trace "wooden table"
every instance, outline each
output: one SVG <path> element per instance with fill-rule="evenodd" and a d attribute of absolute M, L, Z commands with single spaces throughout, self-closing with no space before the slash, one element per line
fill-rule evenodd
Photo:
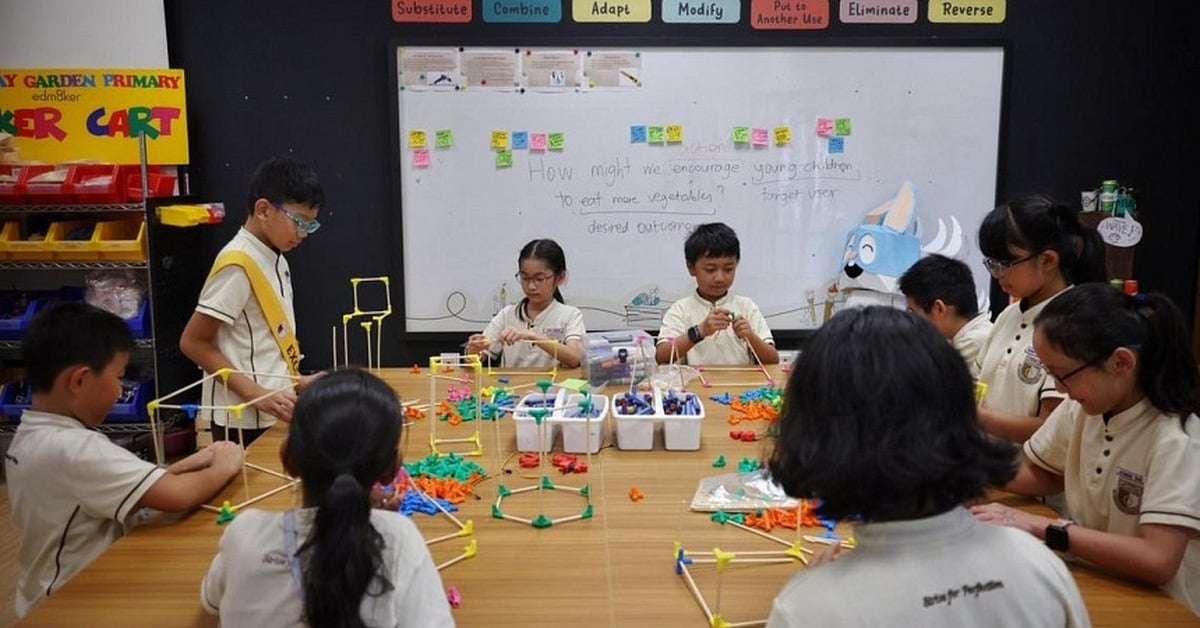
<path fill-rule="evenodd" d="M 764 429 L 760 422 L 730 426 L 727 408 L 707 399 L 702 448 L 698 451 L 663 451 L 660 434 L 653 451 L 624 451 L 608 446 L 592 458 L 589 474 L 565 476 L 550 472 L 552 481 L 575 486 L 590 482 L 593 517 L 540 529 L 492 517 L 498 480 L 490 479 L 477 486 L 478 499 L 469 499 L 456 516 L 473 520 L 479 553 L 442 571 L 443 584 L 459 588 L 463 605 L 454 614 L 461 626 L 706 626 L 705 618 L 682 579 L 673 573 L 673 545 L 677 540 L 693 551 L 709 551 L 715 547 L 736 552 L 780 549 L 776 544 L 741 530 L 713 523 L 706 514 L 688 512 L 688 506 L 701 477 L 734 471 L 740 458 L 762 456 L 766 443 L 732 441 L 729 430 Z M 154 626 L 215 626 L 218 622 L 199 608 L 199 587 L 222 532 L 211 512 L 198 511 L 171 525 L 137 528 L 35 610 L 22 625 L 61 626 L 111 623 Z M 1159 590 L 1131 583 L 1078 566 L 1071 567 L 1096 626 L 1195 626 L 1200 620 Z M 792 565 L 745 565 L 735 562 L 721 582 L 720 614 L 729 622 L 765 620 L 773 597 L 796 567 Z M 512 474 L 496 474 L 510 490 L 533 483 L 516 464 L 514 426 L 507 418 L 500 423 L 502 453 L 497 455 L 492 423 L 483 423 L 485 454 L 477 462 L 493 473 L 503 458 Z M 385 369 L 381 373 L 406 399 L 429 400 L 429 376 L 402 369 Z M 278 450 L 284 431 L 282 426 L 266 434 L 249 449 L 248 460 L 279 471 Z M 582 511 L 582 498 L 562 492 L 548 492 L 540 506 L 552 519 Z M 405 442 L 405 459 L 416 460 L 429 453 L 429 418 L 413 425 Z M 538 495 L 529 492 L 503 501 L 503 511 L 531 519 L 539 511 Z M 428 539 L 456 530 L 447 518 L 418 514 L 413 517 Z M 696 565 L 693 572 L 711 607 L 718 605 L 715 571 Z M 466 538 L 431 545 L 436 563 L 461 555 Z M 281 482 L 268 474 L 249 472 L 252 494 L 261 494 Z M 232 482 L 214 502 L 245 500 L 241 478 Z M 293 502 L 287 491 L 256 504 L 262 508 L 287 509 Z M 754 385 L 693 390 L 708 396 L 728 390 L 736 394 Z M 726 375 L 753 384 L 763 376 L 738 373 Z M 646 495 L 643 501 L 632 503 L 628 493 L 634 485 Z M 1041 505 L 1009 495 L 1008 502 L 1035 509 Z M 715 470 L 710 463 L 723 454 L 729 466 Z M 438 424 L 438 437 L 452 435 L 445 423 Z M 534 380 L 528 376 L 515 376 L 513 385 Z M 495 384 L 495 376 L 484 378 L 484 385 Z M 794 532 L 776 529 L 782 537 Z"/>

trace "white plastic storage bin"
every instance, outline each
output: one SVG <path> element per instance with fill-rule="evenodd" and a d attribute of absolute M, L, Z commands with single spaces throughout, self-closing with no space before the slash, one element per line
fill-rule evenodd
<path fill-rule="evenodd" d="M 517 449 L 522 452 L 546 452 L 552 450 L 557 436 L 558 423 L 553 420 L 555 409 L 564 407 L 566 389 L 559 389 L 558 391 L 545 393 L 537 392 L 527 394 L 521 398 L 513 413 L 513 418 L 516 428 Z M 539 426 L 529 410 L 534 408 L 542 408 L 547 410 L 539 443 Z"/>
<path fill-rule="evenodd" d="M 705 416 L 705 411 L 701 398 L 693 393 L 689 392 L 668 391 L 665 395 L 660 392 L 656 400 L 663 415 L 664 447 L 668 450 L 699 450 L 701 442 L 702 423 Z M 667 411 L 669 395 L 673 392 L 679 403 L 678 413 L 672 413 Z M 688 408 L 694 401 L 694 406 Z"/>
<path fill-rule="evenodd" d="M 655 426 L 662 418 L 653 394 L 649 393 L 637 393 L 644 402 L 649 404 L 653 411 L 648 414 L 638 414 L 631 412 L 627 412 L 622 402 L 624 395 L 614 395 L 611 402 L 612 416 L 616 426 L 616 440 L 618 448 L 624 450 L 649 450 L 653 448 Z M 650 394 L 650 399 L 646 401 L 645 396 Z"/>
<path fill-rule="evenodd" d="M 591 421 L 586 419 L 579 404 L 584 400 L 584 394 L 572 393 L 566 397 L 565 407 L 555 415 L 554 422 L 561 427 L 563 451 L 569 453 L 597 453 L 600 449 L 603 441 L 605 420 L 608 413 L 608 397 L 603 395 L 591 395 Z"/>

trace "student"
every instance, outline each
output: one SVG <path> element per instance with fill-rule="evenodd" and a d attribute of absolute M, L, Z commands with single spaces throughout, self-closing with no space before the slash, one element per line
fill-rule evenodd
<path fill-rule="evenodd" d="M 987 338 L 992 327 L 989 312 L 979 313 L 974 279 L 969 268 L 961 261 L 938 254 L 931 254 L 919 260 L 900 277 L 899 288 L 905 296 L 909 311 L 929 321 L 952 345 L 963 356 L 974 378 L 979 376 L 976 360 L 980 348 Z"/>
<path fill-rule="evenodd" d="M 985 217 L 980 227 L 979 243 L 985 266 L 1005 292 L 1017 300 L 1001 312 L 978 355 L 979 379 L 989 387 L 979 409 L 979 419 L 989 433 L 1020 443 L 1028 439 L 1062 400 L 1034 353 L 1032 343 L 1034 319 L 1048 303 L 1071 285 L 1104 279 L 1103 245 L 1096 231 L 1081 225 L 1074 210 L 1058 204 L 1045 196 L 1032 196 L 1019 199 L 996 208 Z"/>
<path fill-rule="evenodd" d="M 1014 445 L 985 436 L 974 417 L 973 382 L 963 360 L 927 321 L 891 307 L 875 306 L 841 311 L 819 329 L 799 357 L 787 385 L 784 411 L 777 421 L 778 437 L 769 460 L 769 471 L 791 497 L 821 500 L 817 513 L 836 520 L 858 519 L 854 532 L 856 548 L 839 556 L 820 555 L 824 562 L 795 574 L 776 597 L 767 626 L 774 628 L 809 626 L 1089 626 L 1088 614 L 1070 572 L 1046 547 L 1023 534 L 977 522 L 962 504 L 983 494 L 985 485 L 1014 477 Z"/>
<path fill-rule="evenodd" d="M 202 406 L 231 406 L 260 398 L 237 419 L 229 410 L 201 410 L 200 421 L 211 421 L 213 440 L 238 440 L 241 427 L 247 444 L 279 420 L 289 421 L 296 394 L 290 389 L 295 381 L 302 388 L 311 378 L 299 376 L 300 349 L 296 340 L 290 267 L 283 254 L 296 248 L 320 226 L 316 218 L 324 202 L 324 192 L 315 172 L 303 162 L 287 157 L 267 159 L 258 166 L 250 184 L 247 221 L 217 256 L 192 316 L 182 334 L 179 345 L 183 353 L 210 375 L 228 367 L 239 372 L 228 376 L 227 387 L 210 377 L 202 386 Z M 262 399 L 270 391 L 285 388 L 289 389 Z"/>
<path fill-rule="evenodd" d="M 26 379 L 32 390 L 32 404 L 25 412 L 5 458 L 8 488 L 14 522 L 20 529 L 15 613 L 21 618 L 38 602 L 54 593 L 134 525 L 143 506 L 167 512 L 185 512 L 211 499 L 241 468 L 242 449 L 234 443 L 217 443 L 164 469 L 142 460 L 93 429 L 102 423 L 122 392 L 122 377 L 135 343 L 125 321 L 103 310 L 80 303 L 60 303 L 42 311 L 32 321 L 22 343 Z"/>
<path fill-rule="evenodd" d="M 552 239 L 537 239 L 529 242 L 520 250 L 518 257 L 519 270 L 515 276 L 525 295 L 519 303 L 504 307 L 489 323 L 482 334 L 474 334 L 469 337 L 466 347 L 467 352 L 492 361 L 499 360 L 503 367 L 527 367 L 548 368 L 554 365 L 555 356 L 562 366 L 569 368 L 580 366 L 583 356 L 582 340 L 585 330 L 582 314 L 578 308 L 565 304 L 559 287 L 567 280 L 565 255 L 561 247 Z"/>
<path fill-rule="evenodd" d="M 740 258 L 740 243 L 733 229 L 722 223 L 705 223 L 697 226 L 685 241 L 684 251 L 689 273 L 696 279 L 697 288 L 694 293 L 675 302 L 665 313 L 659 334 L 656 355 L 657 363 L 668 363 L 674 354 L 676 361 L 699 365 L 755 365 L 754 354 L 764 364 L 778 364 L 779 358 L 770 329 L 755 302 L 749 298 L 730 293 Z"/>
<path fill-rule="evenodd" d="M 1165 297 L 1153 294 L 1128 296 L 1103 283 L 1075 287 L 1049 304 L 1037 318 L 1033 344 L 1037 354 L 1061 391 L 1069 396 L 1024 446 L 1027 460 L 1004 489 L 1027 495 L 1045 495 L 1064 491 L 1072 521 L 1046 519 L 993 503 L 973 508 L 979 519 L 1024 530 L 1051 546 L 1103 569 L 1160 587 L 1191 610 L 1200 615 L 1200 445 L 1200 376 L 1189 349 L 1188 334 L 1181 312 Z"/>
<path fill-rule="evenodd" d="M 374 482 L 391 482 L 398 468 L 402 409 L 395 393 L 384 381 L 364 371 L 352 369 L 331 372 L 300 393 L 281 456 L 285 470 L 303 480 L 303 507 L 282 512 L 251 510 L 240 512 L 225 531 L 201 588 L 201 601 L 207 612 L 220 614 L 222 626 L 306 625 L 315 626 L 410 626 L 433 627 L 454 625 L 439 575 L 420 531 L 404 514 L 371 508 L 369 493 Z"/>

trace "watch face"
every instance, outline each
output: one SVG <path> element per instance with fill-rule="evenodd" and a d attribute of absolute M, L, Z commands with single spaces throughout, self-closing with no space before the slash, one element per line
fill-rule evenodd
<path fill-rule="evenodd" d="M 1054 550 L 1064 552 L 1068 550 L 1069 544 L 1069 537 L 1065 527 L 1055 524 L 1050 524 L 1045 531 L 1045 544 L 1050 548 Z"/>

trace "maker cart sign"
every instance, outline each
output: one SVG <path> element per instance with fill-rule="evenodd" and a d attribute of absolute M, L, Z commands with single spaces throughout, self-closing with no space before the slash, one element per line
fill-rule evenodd
<path fill-rule="evenodd" d="M 162 165 L 188 164 L 189 160 L 184 74 L 182 70 L 168 69 L 0 69 L 0 163 L 11 164 L 87 161 L 130 164 L 139 162 L 138 136 L 144 134 L 147 140 L 148 163 Z"/>

